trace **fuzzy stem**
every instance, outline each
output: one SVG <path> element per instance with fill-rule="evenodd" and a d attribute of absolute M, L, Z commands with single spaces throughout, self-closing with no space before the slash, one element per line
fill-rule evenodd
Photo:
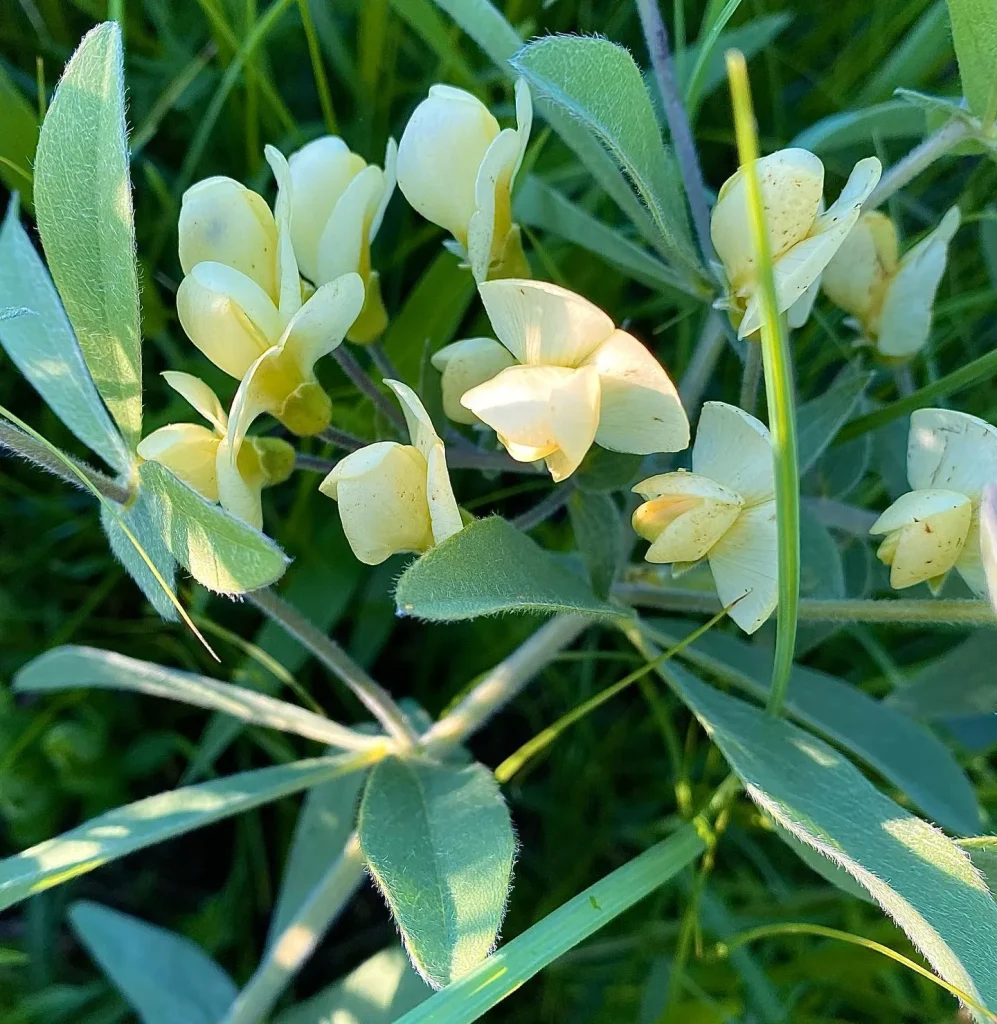
<path fill-rule="evenodd" d="M 512 524 L 517 528 L 523 531 L 528 531 L 548 519 L 564 506 L 570 498 L 575 489 L 574 482 L 570 479 L 564 483 L 558 486 L 533 506 L 512 520 Z"/>
<path fill-rule="evenodd" d="M 366 347 L 372 361 L 383 379 L 403 380 L 391 360 L 380 341 L 375 341 Z"/>
<path fill-rule="evenodd" d="M 680 382 L 678 390 L 685 409 L 691 416 L 698 409 L 724 346 L 726 335 L 720 313 L 711 310 L 703 325 L 698 341 Z"/>
<path fill-rule="evenodd" d="M 348 349 L 346 344 L 341 344 L 333 351 L 333 357 L 346 375 L 374 404 L 394 426 L 407 436 L 407 426 L 403 414 L 379 388 Z"/>
<path fill-rule="evenodd" d="M 4 420 L 0 419 L 0 448 L 19 456 L 79 489 L 85 489 L 80 479 L 43 445 L 30 436 Z M 126 504 L 131 498 L 130 490 L 79 460 L 70 459 L 102 495 L 120 504 Z"/>
<path fill-rule="evenodd" d="M 348 451 L 355 451 L 375 442 L 357 436 L 351 433 L 329 426 L 317 436 L 327 443 Z"/>
<path fill-rule="evenodd" d="M 746 357 L 743 371 L 739 401 L 741 408 L 753 415 L 756 409 L 758 392 L 763 362 L 762 347 L 760 342 L 756 342 L 749 339 L 746 348 Z"/>
<path fill-rule="evenodd" d="M 864 205 L 864 210 L 872 210 L 879 206 L 931 165 L 936 160 L 968 137 L 972 130 L 965 120 L 957 118 L 950 121 L 926 139 L 885 172 Z"/>
<path fill-rule="evenodd" d="M 328 637 L 269 587 L 247 593 L 247 600 L 284 629 L 343 682 L 344 682 L 404 750 L 411 750 L 418 746 L 418 737 L 404 714 L 389 693 L 360 667 L 335 641 Z"/>
<path fill-rule="evenodd" d="M 714 255 L 710 234 L 710 217 L 705 184 L 687 114 L 677 87 L 667 31 L 659 10 L 657 0 L 636 0 L 637 9 L 663 103 L 664 110 L 679 166 L 702 257 L 707 265 Z"/>

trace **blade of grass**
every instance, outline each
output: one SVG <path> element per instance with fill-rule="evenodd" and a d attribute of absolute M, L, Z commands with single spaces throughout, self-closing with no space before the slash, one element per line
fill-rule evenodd
<path fill-rule="evenodd" d="M 317 36 L 311 14 L 309 0 L 298 0 L 298 4 L 322 112 L 327 132 L 333 135 L 338 134 L 339 130 L 328 81 Z"/>
<path fill-rule="evenodd" d="M 771 255 L 756 165 L 759 156 L 757 134 L 744 54 L 732 49 L 726 56 L 732 96 L 739 161 L 744 168 L 752 235 L 757 253 L 764 317 L 761 329 L 761 341 L 769 419 L 775 466 L 775 485 L 778 535 L 778 591 L 777 630 L 771 693 L 768 708 L 776 716 L 780 711 L 789 682 L 794 656 L 800 590 L 799 475 L 791 360 L 785 324 L 777 305 Z"/>
<path fill-rule="evenodd" d="M 685 87 L 684 104 L 687 111 L 695 112 L 701 97 L 702 84 L 712 55 L 721 34 L 743 0 L 729 0 L 709 27 L 698 47 L 697 58 Z"/>

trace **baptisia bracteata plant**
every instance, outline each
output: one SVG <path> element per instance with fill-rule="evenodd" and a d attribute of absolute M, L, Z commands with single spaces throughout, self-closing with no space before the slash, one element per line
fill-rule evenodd
<path fill-rule="evenodd" d="M 930 332 L 934 299 L 945 268 L 949 243 L 960 225 L 961 216 L 958 207 L 951 207 L 936 228 L 900 258 L 896 225 L 887 215 L 878 211 L 864 212 L 828 264 L 822 277 L 822 287 L 830 299 L 852 316 L 851 323 L 859 332 L 860 341 L 873 346 L 882 360 L 894 363 L 906 363 L 927 343 Z"/>
<path fill-rule="evenodd" d="M 576 470 L 594 442 L 612 451 L 642 454 L 683 450 L 689 443 L 688 419 L 670 378 L 651 353 L 632 335 L 615 327 L 610 317 L 583 297 L 551 283 L 509 279 L 484 283 L 478 289 L 497 338 L 516 362 L 462 394 L 460 405 L 493 429 L 512 458 L 523 463 L 544 460 L 555 482 L 566 479 Z M 438 356 L 437 365 L 443 367 L 451 402 L 456 395 L 454 358 L 458 358 L 462 385 L 503 362 L 500 344 L 479 338 L 471 350 L 466 341 Z"/>
<path fill-rule="evenodd" d="M 446 85 L 434 85 L 406 124 L 398 149 L 398 186 L 412 207 L 427 219 L 448 231 L 455 241 L 455 250 L 467 261 L 477 282 L 498 277 L 520 277 L 529 275 L 529 266 L 523 253 L 519 227 L 512 221 L 512 188 L 528 144 L 532 123 L 532 103 L 528 86 L 520 79 L 515 86 L 516 128 L 502 129 L 487 107 L 471 93 Z"/>
<path fill-rule="evenodd" d="M 754 633 L 769 617 L 777 604 L 777 540 L 773 461 L 769 431 L 759 420 L 735 406 L 720 402 L 708 402 L 704 405 L 692 451 L 692 472 L 678 471 L 646 478 L 632 488 L 645 500 L 632 515 L 633 530 L 652 543 L 644 557 L 651 563 L 672 563 L 673 572 L 685 572 L 701 559 L 707 558 L 719 597 L 724 606 L 731 605 L 728 615 L 747 633 Z"/>
<path fill-rule="evenodd" d="M 884 538 L 878 549 L 879 558 L 890 567 L 890 584 L 899 590 L 926 581 L 937 592 L 953 567 L 977 596 L 986 598 L 988 591 L 980 540 L 980 507 L 986 485 L 997 481 L 997 428 L 973 415 L 944 409 L 923 409 L 912 413 L 907 453 L 907 476 L 912 490 L 899 498 L 879 518 L 869 532 Z"/>
<path fill-rule="evenodd" d="M 834 205 L 823 211 L 824 166 L 819 158 L 807 150 L 792 147 L 760 158 L 756 164 L 773 267 L 777 305 L 780 313 L 789 313 L 793 326 L 805 322 L 815 297 L 820 276 L 859 218 L 861 207 L 879 180 L 882 166 L 874 156 L 858 161 Z M 716 304 L 727 311 L 741 338 L 755 334 L 762 324 L 763 313 L 759 289 L 758 260 L 750 228 L 745 173 L 743 166 L 723 184 L 712 212 L 710 233 L 728 285 L 725 295 Z"/>

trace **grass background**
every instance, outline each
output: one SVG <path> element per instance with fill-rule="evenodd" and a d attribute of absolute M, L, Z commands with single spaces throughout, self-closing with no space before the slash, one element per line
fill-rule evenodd
<path fill-rule="evenodd" d="M 184 182 L 225 173 L 273 196 L 261 146 L 268 141 L 288 152 L 330 127 L 374 163 L 433 81 L 471 88 L 506 121 L 512 113 L 509 83 L 427 0 L 311 0 L 312 39 L 332 100 L 323 111 L 300 6 L 286 1 L 211 126 L 204 117 L 238 48 L 267 12 L 252 0 L 129 0 L 124 4 L 138 250 L 142 268 L 147 430 L 188 415 L 156 375 L 166 367 L 203 374 L 227 401 L 235 388 L 187 343 L 175 317 L 177 209 Z M 46 648 L 73 641 L 214 675 L 205 653 L 182 627 L 162 624 L 108 553 L 93 500 L 6 458 L 0 461 L 0 854 L 7 855 L 120 803 L 176 786 L 195 757 L 207 716 L 198 711 L 132 695 L 97 692 L 15 702 L 3 686 L 19 666 Z M 293 798 L 136 855 L 41 895 L 0 918 L 0 1019 L 6 1024 L 109 1024 L 130 1019 L 128 1009 L 94 967 L 63 922 L 67 901 L 88 897 L 189 935 L 243 982 L 259 955 L 299 801 Z M 511 937 L 677 825 L 676 786 L 690 785 L 695 804 L 724 776 L 723 761 L 679 705 L 648 678 L 577 725 L 506 788 L 522 846 L 504 935 Z M 839 0 L 834 4 L 743 0 L 731 27 L 780 16 L 781 32 L 749 63 L 763 150 L 776 149 L 822 118 L 886 101 L 898 85 L 951 96 L 960 90 L 943 0 Z M 295 559 L 285 591 L 398 696 L 411 696 L 434 715 L 536 626 L 532 619 L 508 618 L 451 626 L 424 626 L 396 619 L 390 589 L 404 558 L 370 570 L 354 561 L 315 476 L 303 473 L 265 499 L 268 529 Z M 685 983 L 665 1006 L 660 997 L 687 907 L 688 880 L 654 895 L 491 1012 L 489 1021 L 748 1021 L 742 972 L 709 954 L 716 935 L 692 941 Z M 983 157 L 943 160 L 890 204 L 907 240 L 918 236 L 957 200 L 965 216 L 941 290 L 931 348 L 912 366 L 915 385 L 933 380 L 993 347 L 995 284 L 987 206 L 997 183 L 997 166 Z M 734 808 L 708 888 L 736 931 L 772 921 L 809 921 L 853 931 L 911 953 L 905 939 L 877 910 L 840 894 L 801 864 L 743 800 Z M 953 1001 L 928 983 L 861 949 L 798 938 L 753 950 L 796 1022 L 955 1020 Z M 442 232 L 420 219 L 396 194 L 374 249 L 392 323 L 385 346 L 416 382 L 426 347 L 488 331 L 468 278 L 441 249 Z M 99 0 L 11 0 L 0 8 L 0 178 L 26 190 L 32 123 L 81 35 L 108 12 Z M 536 273 L 585 293 L 652 346 L 677 379 L 687 363 L 706 310 L 635 283 L 576 246 L 530 231 L 527 240 Z M 639 664 L 613 633 L 593 631 L 471 744 L 476 757 L 492 767 L 537 731 Z M 806 661 L 879 696 L 964 638 L 958 631 L 847 628 L 802 632 Z M 903 483 L 904 420 L 827 455 L 803 490 L 879 509 Z M 499 5 L 523 37 L 561 30 L 605 34 L 647 59 L 630 0 L 509 0 Z M 250 683 L 265 672 L 245 643 L 252 639 L 286 662 L 295 650 L 243 608 L 183 583 L 180 594 L 223 657 L 223 677 Z M 307 996 L 393 939 L 393 928 L 376 894 L 367 889 L 356 899 L 299 978 L 297 995 Z M 815 316 L 793 341 L 800 400 L 817 396 L 854 353 L 839 314 L 822 299 Z M 737 165 L 728 97 L 722 82 L 704 101 L 694 128 L 709 185 L 716 189 Z M 620 220 L 559 142 L 538 125 L 536 172 L 611 224 Z M 875 152 L 888 164 L 918 139 L 892 136 L 913 119 L 898 112 L 848 146 L 822 152 L 833 197 L 856 158 Z M 461 472 L 455 481 L 462 504 L 515 516 L 536 501 L 544 485 Z M 250 729 L 214 766 L 219 774 L 292 759 L 313 750 L 306 742 Z M 0 355 L 0 400 L 55 442 L 82 456 L 68 434 Z M 997 780 L 987 759 L 997 735 L 982 714 L 954 737 L 986 809 L 997 803 Z M 837 536 L 849 597 L 879 593 L 886 581 L 866 542 Z M 295 675 L 331 716 L 351 722 L 361 710 L 312 663 L 298 659 Z M 324 368 L 341 427 L 373 432 L 371 412 L 332 367 Z M 697 35 L 705 3 L 662 6 L 677 49 Z M 728 348 L 707 395 L 736 402 L 741 367 Z M 997 393 L 989 381 L 954 399 L 955 406 L 993 420 Z M 671 720 L 685 746 L 680 777 L 670 769 L 660 720 Z M 534 533 L 553 549 L 572 545 L 564 515 Z M 820 594 L 829 571 L 812 559 L 804 563 L 804 591 Z M 894 398 L 893 375 L 880 373 L 872 398 Z"/>

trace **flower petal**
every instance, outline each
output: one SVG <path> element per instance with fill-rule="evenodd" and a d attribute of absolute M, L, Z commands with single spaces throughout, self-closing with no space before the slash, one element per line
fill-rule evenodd
<path fill-rule="evenodd" d="M 261 500 L 262 480 L 256 473 L 248 480 L 243 471 L 246 456 L 252 457 L 249 444 L 245 445 L 237 458 L 233 458 L 230 438 L 225 437 L 218 446 L 216 461 L 216 468 L 218 487 L 218 499 L 223 507 L 232 514 L 260 531 L 263 525 L 262 506 Z"/>
<path fill-rule="evenodd" d="M 354 177 L 335 206 L 323 230 L 318 247 L 316 284 L 329 282 L 346 273 L 359 273 L 363 279 L 370 273 L 370 244 L 371 226 L 386 188 L 385 175 L 382 169 L 371 164 Z"/>
<path fill-rule="evenodd" d="M 983 541 L 978 508 L 974 512 L 967 535 L 955 567 L 969 588 L 981 599 L 988 599 L 988 586 L 987 569 L 983 553 Z"/>
<path fill-rule="evenodd" d="M 778 564 L 776 510 L 774 501 L 768 501 L 743 510 L 735 522 L 709 551 L 708 559 L 720 601 L 725 606 L 736 600 L 729 613 L 731 619 L 747 633 L 753 633 L 769 618 L 776 606 L 778 593 Z"/>
<path fill-rule="evenodd" d="M 499 255 L 496 251 L 504 242 L 512 225 L 511 204 L 511 191 L 513 175 L 520 156 L 520 139 L 516 129 L 506 128 L 494 139 L 485 154 L 477 173 L 475 185 L 475 200 L 476 208 L 469 221 L 467 235 L 468 261 L 475 279 L 479 284 L 487 280 L 489 268 Z"/>
<path fill-rule="evenodd" d="M 291 201 L 291 235 L 295 254 L 302 275 L 318 285 L 318 261 L 319 241 L 337 203 L 349 184 L 366 166 L 364 159 L 351 151 L 345 142 L 337 136 L 326 135 L 311 141 L 288 158 L 292 190 Z"/>
<path fill-rule="evenodd" d="M 372 242 L 379 230 L 387 207 L 397 185 L 397 161 L 398 147 L 394 138 L 389 138 L 386 146 L 383 169 L 384 185 L 379 203 L 369 227 L 368 241 Z"/>
<path fill-rule="evenodd" d="M 631 335 L 618 329 L 587 358 L 585 365 L 594 366 L 599 373 L 601 388 L 601 410 L 596 442 L 613 451 L 641 454 L 679 451 L 688 447 L 690 436 L 688 419 L 676 390 L 668 375 L 647 348 Z"/>
<path fill-rule="evenodd" d="M 440 440 L 434 425 L 422 402 L 412 388 L 397 380 L 385 379 L 384 383 L 394 392 L 402 408 L 412 445 L 416 447 L 427 461 L 431 450 Z"/>
<path fill-rule="evenodd" d="M 477 417 L 461 404 L 461 399 L 466 392 L 496 376 L 500 372 L 514 364 L 514 359 L 505 347 L 491 338 L 477 337 L 455 342 L 440 349 L 431 357 L 431 363 L 441 374 L 441 385 L 444 411 L 448 418 L 455 422 L 469 424 L 480 422 Z"/>
<path fill-rule="evenodd" d="M 740 495 L 747 507 L 770 500 L 774 493 L 774 465 L 769 430 L 759 420 L 737 407 L 721 402 L 705 402 L 701 415 L 692 454 L 692 467 L 694 472 L 714 480 Z"/>
<path fill-rule="evenodd" d="M 446 461 L 445 447 L 442 441 L 438 441 L 431 448 L 427 462 L 427 497 L 434 542 L 439 543 L 463 529 L 463 523 L 458 505 L 454 495 Z"/>
<path fill-rule="evenodd" d="M 880 315 L 877 348 L 883 356 L 899 358 L 912 356 L 926 343 L 930 334 L 933 304 L 947 261 L 948 245 L 959 226 L 961 217 L 958 207 L 952 207 L 943 218 L 937 228 L 904 256 L 895 275 L 887 288 Z"/>
<path fill-rule="evenodd" d="M 580 368 L 552 391 L 550 413 L 554 439 L 558 449 L 546 457 L 546 464 L 555 483 L 567 478 L 577 469 L 594 442 L 599 422 L 600 408 L 600 377 L 593 366 Z"/>
<path fill-rule="evenodd" d="M 287 161 L 281 152 L 268 144 L 265 148 L 265 155 L 273 173 L 278 187 L 274 213 L 278 231 L 277 264 L 278 288 L 278 307 L 282 321 L 285 325 L 301 307 L 302 301 L 300 275 L 293 247 L 291 224 L 292 192 L 291 175 Z"/>
<path fill-rule="evenodd" d="M 786 312 L 787 325 L 794 330 L 802 328 L 809 319 L 818 295 L 822 278 L 818 276 L 811 286 L 792 304 Z"/>
<path fill-rule="evenodd" d="M 363 308 L 365 293 L 362 279 L 355 273 L 347 273 L 319 287 L 291 320 L 280 343 L 281 350 L 295 363 L 304 377 L 309 378 L 317 361 L 337 348 Z"/>
<path fill-rule="evenodd" d="M 194 375 L 178 371 L 163 371 L 162 375 L 170 387 L 179 394 L 205 419 L 213 425 L 219 434 L 225 434 L 227 427 L 227 415 L 213 390 L 202 380 Z"/>
<path fill-rule="evenodd" d="M 232 460 L 237 457 L 243 441 L 250 426 L 260 415 L 266 412 L 277 415 L 284 400 L 294 389 L 287 377 L 285 362 L 278 347 L 274 346 L 258 358 L 247 371 L 237 390 L 229 412 L 228 441 Z"/>
<path fill-rule="evenodd" d="M 137 447 L 137 454 L 145 460 L 160 463 L 170 470 L 179 478 L 210 500 L 215 501 L 219 498 L 215 470 L 216 453 L 219 445 L 219 437 L 209 429 L 198 424 L 179 423 L 167 425 L 153 432 L 143 439 Z"/>
<path fill-rule="evenodd" d="M 907 470 L 909 483 L 914 490 L 942 488 L 960 492 L 978 502 L 985 484 L 997 481 L 997 430 L 987 422 L 969 414 L 943 409 L 922 409 L 912 413 L 907 455 Z"/>
<path fill-rule="evenodd" d="M 462 245 L 466 245 L 468 226 L 475 209 L 475 183 L 479 167 L 490 144 L 499 133 L 499 124 L 485 106 L 470 93 L 446 85 L 433 85 L 427 98 L 418 105 L 405 128 L 398 149 L 397 174 L 399 188 L 413 208 L 425 218 L 449 231 Z"/>
<path fill-rule="evenodd" d="M 615 329 L 611 318 L 596 306 L 577 294 L 553 284 L 522 279 L 504 279 L 479 284 L 479 292 L 496 335 L 519 362 L 529 365 L 545 365 L 576 367 L 585 361 L 598 346 L 608 339 Z"/>
<path fill-rule="evenodd" d="M 275 300 L 277 296 L 276 258 L 278 235 L 274 218 L 265 200 L 233 179 L 225 177 L 212 177 L 192 185 L 183 195 L 178 227 L 180 264 L 185 274 L 189 274 L 196 264 L 207 261 L 224 264 L 248 276 Z"/>
<path fill-rule="evenodd" d="M 177 312 L 185 332 L 198 349 L 223 371 L 238 379 L 243 377 L 251 363 L 276 340 L 280 333 L 280 322 L 277 310 L 265 292 L 251 279 L 238 271 L 219 263 L 201 262 L 182 281 L 177 294 Z"/>
<path fill-rule="evenodd" d="M 866 320 L 876 311 L 889 276 L 896 270 L 898 251 L 895 225 L 890 218 L 878 211 L 871 211 L 862 214 L 826 267 L 822 279 L 822 286 L 831 301 L 850 314 Z"/>

